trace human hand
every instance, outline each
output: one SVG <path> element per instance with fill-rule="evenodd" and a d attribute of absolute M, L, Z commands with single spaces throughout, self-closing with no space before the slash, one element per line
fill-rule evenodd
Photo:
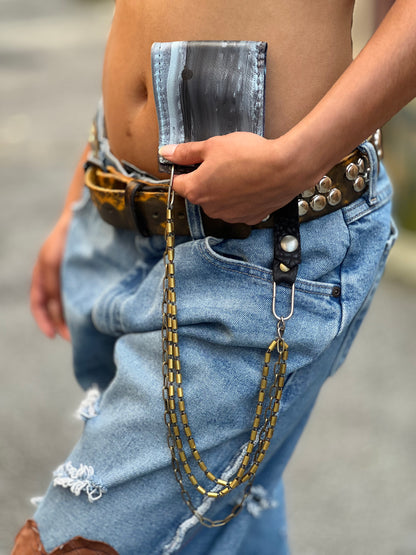
<path fill-rule="evenodd" d="M 307 188 L 303 182 L 297 187 L 298 180 L 294 178 L 293 166 L 285 143 L 279 140 L 269 140 L 252 133 L 236 132 L 227 135 L 214 137 L 204 141 L 186 143 L 161 147 L 160 154 L 172 163 L 184 165 L 200 164 L 197 169 L 189 173 L 175 176 L 173 186 L 176 193 L 186 198 L 192 203 L 201 206 L 206 214 L 213 218 L 218 218 L 231 223 L 245 223 L 252 226 L 264 219 L 272 212 L 285 205 L 301 191 Z"/>
<path fill-rule="evenodd" d="M 57 334 L 66 340 L 70 340 L 69 330 L 65 322 L 61 297 L 60 272 L 70 218 L 70 214 L 64 213 L 58 221 L 50 234 L 41 247 L 33 270 L 30 294 L 30 303 L 32 314 L 38 326 L 47 337 L 54 338 Z"/>

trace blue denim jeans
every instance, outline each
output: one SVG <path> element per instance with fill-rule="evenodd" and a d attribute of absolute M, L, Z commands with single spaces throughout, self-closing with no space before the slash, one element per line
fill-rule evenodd
<path fill-rule="evenodd" d="M 87 193 L 75 207 L 63 267 L 63 288 L 66 314 L 73 341 L 75 374 L 85 390 L 97 383 L 100 393 L 91 395 L 83 408 L 84 432 L 65 462 L 56 471 L 52 483 L 34 516 L 47 552 L 76 535 L 108 543 L 122 555 L 175 553 L 240 555 L 288 553 L 282 474 L 309 417 L 323 382 L 342 364 L 380 279 L 395 233 L 391 220 L 391 185 L 382 165 L 378 173 L 374 147 L 366 142 L 361 147 L 373 163 L 369 189 L 359 200 L 326 216 L 301 224 L 302 257 L 295 289 L 295 309 L 284 334 L 289 347 L 287 378 L 274 437 L 243 511 L 225 527 L 210 529 L 202 527 L 184 504 L 173 473 L 166 438 L 162 384 L 161 314 L 164 240 L 161 236 L 143 237 L 131 231 L 116 229 L 101 220 Z M 184 391 L 189 418 L 200 453 L 214 474 L 229 477 L 249 437 L 265 349 L 276 334 L 276 322 L 272 314 L 272 230 L 256 230 L 245 240 L 205 237 L 197 209 L 188 211 L 192 237 L 178 237 L 175 260 L 179 331 Z M 242 492 L 238 489 L 220 500 L 203 499 L 197 491 L 191 493 L 195 506 L 208 517 L 217 519 L 226 516 Z M 278 287 L 276 307 L 283 315 L 289 311 L 290 288 Z"/>

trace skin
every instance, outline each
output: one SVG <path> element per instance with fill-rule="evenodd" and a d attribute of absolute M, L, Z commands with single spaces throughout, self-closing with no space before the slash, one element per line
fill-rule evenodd
<path fill-rule="evenodd" d="M 186 0 L 176 0 L 174 5 L 163 0 L 117 0 L 113 24 L 108 41 L 103 72 L 103 91 L 107 128 L 111 149 L 118 156 L 158 176 L 156 155 L 158 140 L 158 132 L 151 80 L 150 46 L 153 41 L 228 39 L 263 40 L 268 41 L 266 117 L 265 138 L 247 133 L 236 133 L 199 142 L 164 147 L 162 154 L 176 164 L 201 164 L 195 172 L 175 177 L 174 188 L 177 193 L 200 205 L 209 216 L 232 222 L 256 223 L 306 189 L 312 186 L 336 163 L 416 96 L 416 8 L 413 0 L 396 0 L 370 41 L 352 63 L 350 34 L 353 0 L 323 0 L 305 1 L 263 0 L 260 10 L 252 10 L 252 2 L 231 0 L 226 3 L 215 0 L 198 2 L 198 10 Z M 71 215 L 70 204 L 79 197 L 83 186 L 82 167 L 86 155 L 85 151 L 74 175 L 62 215 L 41 250 L 35 268 L 31 293 L 32 311 L 41 330 L 51 338 L 57 333 L 68 338 L 60 297 L 59 270 Z M 386 11 L 392 2 L 383 0 Z M 376 18 L 381 19 L 380 4 Z"/>
<path fill-rule="evenodd" d="M 376 29 L 383 19 L 388 10 L 391 8 L 394 3 L 395 0 L 377 0 L 377 2 L 375 2 L 374 11 L 374 23 Z"/>

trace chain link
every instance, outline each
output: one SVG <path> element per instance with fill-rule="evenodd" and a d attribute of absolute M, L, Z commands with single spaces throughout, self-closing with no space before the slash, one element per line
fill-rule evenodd
<path fill-rule="evenodd" d="M 276 337 L 270 344 L 265 354 L 256 409 L 249 439 L 239 467 L 231 479 L 225 480 L 219 478 L 209 471 L 197 448 L 188 419 L 184 397 L 179 349 L 175 279 L 175 237 L 173 215 L 174 194 L 173 187 L 174 166 L 172 166 L 167 202 L 165 236 L 166 246 L 164 255 L 165 273 L 164 277 L 162 311 L 163 384 L 163 395 L 165 406 L 164 418 L 167 428 L 167 442 L 171 454 L 173 471 L 181 490 L 182 497 L 187 506 L 203 525 L 210 527 L 223 526 L 238 514 L 244 504 L 259 466 L 268 450 L 276 425 L 285 377 L 288 354 L 288 346 L 283 340 L 285 322 L 283 318 L 278 319 Z M 201 494 L 209 498 L 219 498 L 228 494 L 240 485 L 245 483 L 245 489 L 242 498 L 223 520 L 211 520 L 198 512 L 185 485 L 182 470 L 191 484 Z M 192 471 L 185 449 L 185 443 L 189 448 L 194 461 L 207 479 L 215 484 L 214 488 L 208 491 L 197 479 Z M 274 350 L 277 354 L 277 360 L 274 364 L 271 381 L 269 377 L 269 367 Z"/>

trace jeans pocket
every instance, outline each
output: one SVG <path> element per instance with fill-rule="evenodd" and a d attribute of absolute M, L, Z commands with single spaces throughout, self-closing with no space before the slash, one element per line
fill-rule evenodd
<path fill-rule="evenodd" d="M 221 239 L 213 237 L 207 237 L 202 242 L 200 246 L 204 257 L 208 259 L 217 266 L 222 267 L 223 270 L 229 270 L 233 272 L 238 272 L 249 273 L 253 270 L 253 276 L 257 273 L 270 279 L 273 259 L 273 237 L 271 229 L 253 231 L 249 237 L 244 239 Z"/>
<path fill-rule="evenodd" d="M 348 247 L 348 234 L 342 215 L 321 221 L 311 232 L 311 226 L 306 226 L 303 231 L 304 247 L 304 261 L 300 264 L 299 275 L 295 282 L 294 313 L 287 323 L 285 337 L 290 346 L 291 362 L 288 366 L 288 374 L 299 368 L 307 366 L 328 347 L 337 335 L 340 327 L 341 317 L 339 268 Z M 232 328 L 234 336 L 242 343 L 260 348 L 276 333 L 276 321 L 272 313 L 272 303 L 273 281 L 271 268 L 273 256 L 273 235 L 270 230 L 261 230 L 260 234 L 254 231 L 249 238 L 242 240 L 223 240 L 210 237 L 198 242 L 199 260 L 202 264 L 205 280 L 212 280 L 217 290 L 216 298 L 220 304 L 219 313 L 233 314 L 235 322 L 243 317 L 250 334 L 243 342 L 240 338 L 244 328 Z M 277 315 L 285 317 L 290 313 L 291 301 L 290 287 L 278 286 L 274 310 Z M 329 244 L 326 231 L 328 226 L 331 231 L 334 226 L 339 234 L 337 244 Z M 222 321 L 225 316 L 218 316 Z"/>

